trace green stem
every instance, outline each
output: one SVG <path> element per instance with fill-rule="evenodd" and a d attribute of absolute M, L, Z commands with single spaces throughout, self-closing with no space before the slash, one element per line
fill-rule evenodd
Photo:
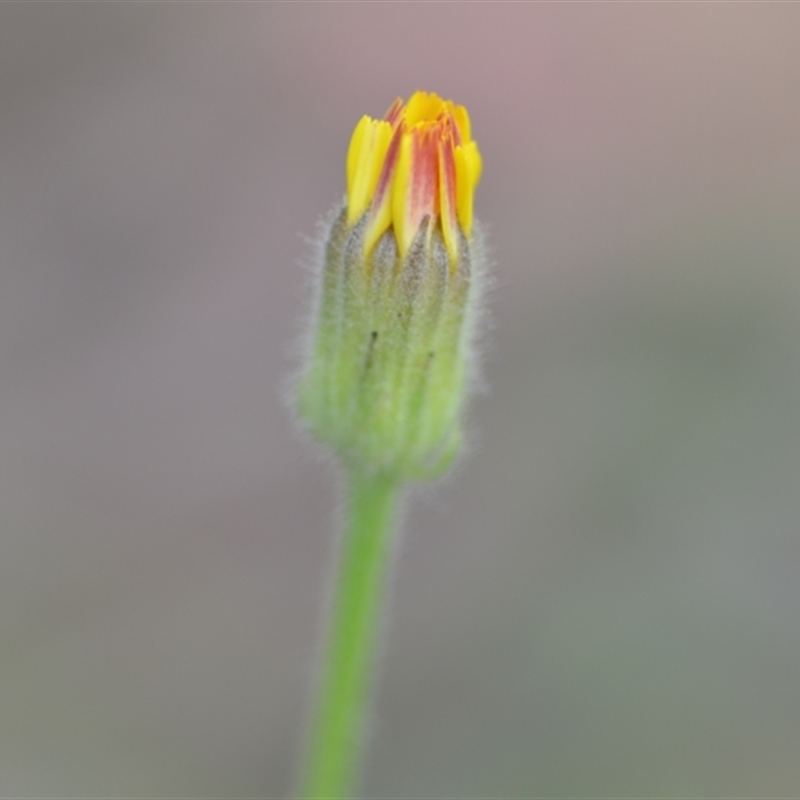
<path fill-rule="evenodd" d="M 301 798 L 350 798 L 354 789 L 359 751 L 369 693 L 377 624 L 380 615 L 398 487 L 396 479 L 381 475 L 366 475 L 353 470 L 349 476 L 349 496 L 348 519 L 342 546 L 332 609 L 331 625 L 316 717 L 311 739 Z"/>

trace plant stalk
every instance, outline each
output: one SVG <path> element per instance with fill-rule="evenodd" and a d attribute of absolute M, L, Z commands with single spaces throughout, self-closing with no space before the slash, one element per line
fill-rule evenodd
<path fill-rule="evenodd" d="M 350 798 L 354 790 L 370 691 L 376 641 L 391 546 L 391 538 L 399 488 L 395 478 L 350 470 L 347 522 L 341 547 L 319 697 L 301 789 L 301 798 Z"/>

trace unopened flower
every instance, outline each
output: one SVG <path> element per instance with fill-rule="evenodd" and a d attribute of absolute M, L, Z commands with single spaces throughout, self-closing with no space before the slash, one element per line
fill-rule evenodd
<path fill-rule="evenodd" d="M 459 228 L 467 238 L 471 236 L 473 224 L 473 194 L 481 173 L 481 160 L 477 145 L 471 138 L 470 122 L 466 109 L 431 94 L 416 92 L 405 108 L 398 97 L 382 121 L 363 116 L 352 135 L 347 161 L 347 221 L 351 226 L 367 214 L 363 246 L 368 252 L 388 228 L 393 227 L 401 258 L 405 256 L 425 218 L 431 218 L 431 231 L 437 222 L 452 261 L 458 258 Z"/>
<path fill-rule="evenodd" d="M 315 332 L 300 386 L 300 411 L 313 433 L 333 447 L 353 467 L 403 477 L 424 477 L 440 473 L 456 454 L 461 438 L 461 419 L 471 364 L 471 339 L 484 253 L 473 217 L 473 195 L 481 173 L 481 159 L 466 109 L 432 94 L 416 92 L 406 105 L 396 99 L 382 121 L 363 116 L 353 132 L 347 157 L 347 196 L 326 237 Z"/>

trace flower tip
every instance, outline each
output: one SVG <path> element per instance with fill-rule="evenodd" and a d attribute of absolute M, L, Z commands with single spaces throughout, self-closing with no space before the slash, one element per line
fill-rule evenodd
<path fill-rule="evenodd" d="M 416 91 L 405 105 L 400 98 L 396 99 L 381 121 L 364 116 L 354 129 L 347 160 L 347 221 L 351 226 L 369 211 L 369 217 L 365 234 L 365 249 L 370 249 L 384 232 L 392 226 L 401 256 L 407 252 L 425 216 L 439 223 L 452 260 L 457 259 L 459 228 L 469 238 L 472 232 L 474 191 L 481 174 L 481 160 L 477 145 L 472 139 L 470 119 L 465 107 L 443 99 L 435 93 Z"/>

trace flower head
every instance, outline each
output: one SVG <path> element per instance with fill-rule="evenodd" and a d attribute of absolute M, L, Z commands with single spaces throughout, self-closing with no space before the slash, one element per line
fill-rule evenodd
<path fill-rule="evenodd" d="M 354 129 L 348 153 L 346 206 L 339 211 L 326 236 L 316 326 L 299 390 L 300 411 L 313 433 L 333 447 L 345 461 L 362 470 L 373 470 L 401 477 L 429 477 L 444 470 L 459 449 L 462 411 L 473 366 L 472 339 L 483 264 L 482 240 L 473 220 L 473 194 L 481 172 L 481 158 L 471 133 L 467 109 L 430 93 L 416 92 L 406 105 L 396 99 L 382 121 L 364 116 Z"/>
<path fill-rule="evenodd" d="M 407 253 L 425 217 L 430 219 L 429 232 L 439 225 L 452 263 L 456 261 L 458 250 L 459 227 L 467 238 L 471 235 L 473 223 L 473 194 L 481 173 L 481 159 L 476 142 L 472 140 L 469 116 L 465 108 L 435 94 L 417 91 L 405 106 L 399 98 L 392 104 L 383 121 L 363 116 L 352 134 L 347 160 L 347 219 L 351 226 L 367 215 L 364 243 L 365 250 L 369 251 L 387 229 L 392 226 L 401 257 Z"/>

